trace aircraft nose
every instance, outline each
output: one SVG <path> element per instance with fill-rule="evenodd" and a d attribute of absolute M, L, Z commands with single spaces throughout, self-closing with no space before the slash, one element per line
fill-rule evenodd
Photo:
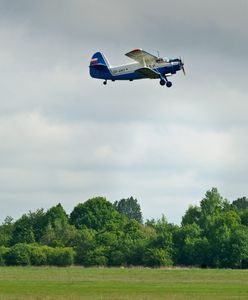
<path fill-rule="evenodd" d="M 179 61 L 180 63 L 180 67 L 184 74 L 185 76 L 186 74 L 184 67 L 184 63 L 182 59 L 180 57 Z"/>

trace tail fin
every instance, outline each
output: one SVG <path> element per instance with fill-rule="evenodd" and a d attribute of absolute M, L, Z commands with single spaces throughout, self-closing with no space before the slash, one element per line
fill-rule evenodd
<path fill-rule="evenodd" d="M 108 67 L 110 66 L 108 61 L 104 55 L 104 54 L 100 52 L 96 52 L 92 57 L 90 62 L 90 66 L 96 66 L 96 65 L 100 66 L 104 66 Z"/>
<path fill-rule="evenodd" d="M 107 60 L 103 53 L 99 52 L 98 52 L 94 54 L 91 59 L 89 69 L 91 77 L 95 78 L 106 79 L 104 80 L 111 78 L 111 74 L 109 69 L 110 65 Z"/>

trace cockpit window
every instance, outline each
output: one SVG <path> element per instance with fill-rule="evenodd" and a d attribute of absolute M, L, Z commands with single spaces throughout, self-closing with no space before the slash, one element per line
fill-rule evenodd
<path fill-rule="evenodd" d="M 164 62 L 164 59 L 163 58 L 160 58 L 156 59 L 157 64 L 158 63 L 160 63 Z"/>

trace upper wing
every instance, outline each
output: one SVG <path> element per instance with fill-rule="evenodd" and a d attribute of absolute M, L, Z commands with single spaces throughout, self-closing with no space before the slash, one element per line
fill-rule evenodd
<path fill-rule="evenodd" d="M 158 58 L 158 57 L 155 56 L 141 49 L 135 49 L 125 54 L 127 56 L 132 59 L 133 59 L 138 62 L 145 65 L 155 63 Z"/>
<path fill-rule="evenodd" d="M 153 79 L 160 78 L 161 78 L 161 74 L 160 73 L 156 71 L 151 69 L 152 68 L 145 67 L 143 68 L 137 69 L 135 72 L 140 74 L 147 78 Z"/>

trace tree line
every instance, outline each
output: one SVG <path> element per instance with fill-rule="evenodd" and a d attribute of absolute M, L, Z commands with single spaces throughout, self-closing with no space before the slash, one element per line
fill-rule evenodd
<path fill-rule="evenodd" d="M 216 187 L 206 192 L 205 197 L 201 200 L 199 205 L 189 207 L 182 218 L 181 226 L 169 223 L 163 215 L 160 219 L 155 219 L 143 221 L 141 209 L 137 200 L 132 197 L 111 203 L 102 197 L 96 197 L 77 205 L 68 216 L 60 203 L 46 211 L 39 209 L 34 212 L 29 212 L 15 221 L 11 217 L 7 217 L 0 227 L 0 265 L 45 265 L 68 266 L 74 264 L 86 266 L 143 266 L 156 267 L 177 265 L 218 268 L 248 268 L 248 199 L 244 197 L 231 202 L 221 196 Z"/>

